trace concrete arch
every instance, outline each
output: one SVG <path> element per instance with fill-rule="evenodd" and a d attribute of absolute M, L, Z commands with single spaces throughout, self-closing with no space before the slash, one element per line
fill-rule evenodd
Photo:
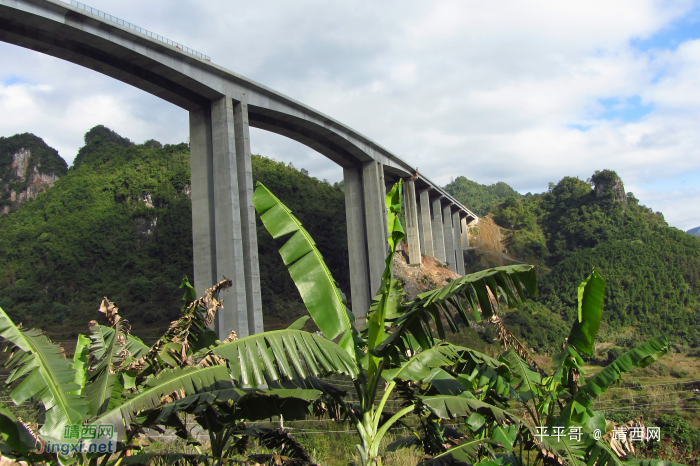
<path fill-rule="evenodd" d="M 326 115 L 269 88 L 152 36 L 134 30 L 106 15 L 93 12 L 56 0 L 0 0 L 0 40 L 62 59 L 96 71 L 150 93 L 190 112 L 190 141 L 192 163 L 193 225 L 195 260 L 195 285 L 200 293 L 223 275 L 236 278 L 227 300 L 234 309 L 218 323 L 219 333 L 224 338 L 232 328 L 241 336 L 262 331 L 262 322 L 250 161 L 249 127 L 253 126 L 291 138 L 319 152 L 344 168 L 352 292 L 356 316 L 363 317 L 383 269 L 386 233 L 383 200 L 387 182 L 415 175 L 412 166 L 368 138 Z M 430 202 L 459 212 L 462 217 L 477 218 L 472 212 L 423 175 L 417 176 L 406 199 L 412 206 L 414 224 L 432 233 L 442 230 L 431 224 L 440 216 L 430 215 Z M 458 215 L 453 226 L 443 228 L 456 255 L 460 226 Z M 420 262 L 419 227 L 414 225 L 415 239 L 408 245 Z M 420 193 L 420 209 L 416 203 L 416 193 Z M 423 238 L 423 253 L 429 251 Z M 428 214 L 417 214 L 427 208 Z"/>

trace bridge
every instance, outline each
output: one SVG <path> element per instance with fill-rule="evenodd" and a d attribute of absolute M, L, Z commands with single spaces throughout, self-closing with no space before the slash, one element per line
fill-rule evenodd
<path fill-rule="evenodd" d="M 378 144 L 336 120 L 304 104 L 215 64 L 206 56 L 183 45 L 78 2 L 65 3 L 57 0 L 0 0 L 0 40 L 69 61 L 129 84 L 189 111 L 190 133 L 194 275 L 195 288 L 199 294 L 226 275 L 235 284 L 221 296 L 226 304 L 215 325 L 222 340 L 232 328 L 241 337 L 263 331 L 258 258 L 249 134 L 250 126 L 286 136 L 319 152 L 342 167 L 344 178 L 352 311 L 362 320 L 379 287 L 388 245 L 384 197 L 388 188 L 399 179 L 405 179 L 405 210 L 409 264 L 421 265 L 421 254 L 435 257 L 460 274 L 464 273 L 463 249 L 468 247 L 467 224 L 478 218 L 472 212 L 410 165 Z"/>

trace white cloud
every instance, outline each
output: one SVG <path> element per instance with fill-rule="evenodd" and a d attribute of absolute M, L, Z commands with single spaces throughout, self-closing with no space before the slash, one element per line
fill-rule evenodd
<path fill-rule="evenodd" d="M 241 2 L 153 2 L 92 0 L 91 5 L 211 55 L 213 61 L 302 101 L 356 129 L 414 165 L 437 182 L 445 183 L 459 173 L 484 184 L 504 180 L 520 190 L 540 191 L 567 175 L 587 178 L 597 169 L 615 169 L 643 203 L 664 203 L 667 221 L 680 226 L 689 219 L 650 184 L 700 170 L 700 134 L 696 127 L 700 112 L 700 41 L 687 41 L 674 50 L 639 51 L 629 45 L 634 38 L 646 39 L 697 7 L 694 2 L 641 0 L 568 2 L 469 2 L 457 1 L 323 2 L 318 0 Z M 0 136 L 29 130 L 42 137 L 70 161 L 82 143 L 83 133 L 96 124 L 103 124 L 138 142 L 152 138 L 171 143 L 185 141 L 188 133 L 187 113 L 154 97 L 93 72 L 26 50 L 0 43 L 0 83 L 16 76 L 21 83 L 0 87 Z M 291 162 L 321 179 L 339 180 L 343 171 L 306 147 L 260 130 L 251 131 L 253 151 Z M 600 120 L 600 99 L 615 97 L 623 100 L 636 95 L 653 110 L 636 122 Z M 697 194 L 674 194 L 676 199 Z M 571 125 L 590 128 L 582 132 Z"/>

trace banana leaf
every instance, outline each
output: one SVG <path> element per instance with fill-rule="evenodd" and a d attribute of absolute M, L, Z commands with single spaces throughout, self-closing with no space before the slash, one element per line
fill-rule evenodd
<path fill-rule="evenodd" d="M 253 197 L 253 203 L 264 225 L 274 239 L 293 233 L 292 237 L 278 250 L 309 312 L 323 334 L 329 339 L 333 339 L 351 329 L 351 324 L 342 294 L 338 289 L 334 280 L 312 238 L 292 212 L 259 181 Z"/>
<path fill-rule="evenodd" d="M 469 440 L 429 459 L 422 461 L 419 466 L 444 466 L 456 464 L 470 464 L 476 460 L 479 452 L 484 445 L 500 446 L 500 443 L 485 439 Z"/>
<path fill-rule="evenodd" d="M 569 336 L 567 342 L 582 352 L 589 357 L 592 355 L 594 344 L 599 328 L 602 316 L 602 311 L 606 282 L 595 270 L 578 286 L 578 319 L 575 321 Z"/>
<path fill-rule="evenodd" d="M 96 424 L 110 424 L 115 426 L 115 430 L 119 436 L 119 440 L 123 440 L 125 433 L 124 429 L 129 427 L 132 422 L 140 412 L 154 409 L 161 405 L 163 398 L 178 392 L 182 396 L 194 395 L 201 392 L 234 387 L 227 367 L 222 365 L 205 367 L 187 367 L 182 369 L 168 370 L 163 371 L 155 377 L 147 381 L 140 391 L 120 401 L 101 415 L 91 420 Z"/>
<path fill-rule="evenodd" d="M 578 391 L 572 400 L 563 409 L 560 417 L 561 425 L 568 426 L 571 421 L 585 423 L 588 418 L 594 416 L 591 406 L 595 398 L 606 392 L 611 385 L 621 380 L 622 374 L 637 368 L 643 368 L 649 365 L 667 353 L 669 349 L 669 343 L 665 335 L 654 338 L 635 348 L 625 353 L 607 366 L 601 371 L 587 380 L 585 384 Z"/>
<path fill-rule="evenodd" d="M 244 386 L 259 386 L 267 382 L 282 379 L 306 378 L 308 375 L 317 376 L 330 373 L 350 375 L 356 377 L 358 370 L 350 355 L 340 346 L 321 336 L 299 330 L 285 329 L 253 335 L 214 347 L 212 353 L 229 360 L 233 377 Z"/>
<path fill-rule="evenodd" d="M 22 380 L 11 394 L 12 400 L 18 405 L 29 399 L 41 400 L 46 411 L 46 420 L 40 431 L 42 435 L 55 439 L 61 438 L 64 426 L 70 424 L 80 424 L 87 415 L 88 410 L 86 397 L 71 393 L 81 389 L 75 382 L 76 372 L 71 363 L 63 357 L 62 350 L 59 346 L 53 343 L 42 333 L 36 329 L 20 330 L 0 307 L 0 337 L 14 350 L 6 365 L 12 372 L 6 383 L 10 384 L 18 380 Z"/>
<path fill-rule="evenodd" d="M 515 265 L 493 268 L 458 278 L 442 288 L 421 294 L 414 300 L 400 307 L 392 324 L 396 329 L 374 349 L 373 354 L 380 357 L 392 353 L 407 333 L 411 334 L 424 350 L 435 346 L 435 339 L 429 325 L 434 322 L 439 339 L 445 339 L 444 318 L 453 333 L 458 331 L 458 316 L 465 325 L 469 325 L 470 320 L 481 321 L 481 315 L 488 319 L 499 310 L 499 297 L 505 298 L 508 308 L 517 307 L 526 297 L 525 291 L 534 296 L 536 292 L 536 276 L 532 265 Z M 463 302 L 472 310 L 472 317 L 467 316 Z M 448 304 L 455 310 L 450 310 Z"/>

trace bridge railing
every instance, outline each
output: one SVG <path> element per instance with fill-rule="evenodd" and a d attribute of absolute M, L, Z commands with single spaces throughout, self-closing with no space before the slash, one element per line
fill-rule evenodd
<path fill-rule="evenodd" d="M 212 61 L 210 57 L 177 42 L 171 40 L 152 32 L 128 22 L 79 2 L 71 0 L 70 3 L 71 5 L 106 19 L 163 42 L 208 61 Z"/>

